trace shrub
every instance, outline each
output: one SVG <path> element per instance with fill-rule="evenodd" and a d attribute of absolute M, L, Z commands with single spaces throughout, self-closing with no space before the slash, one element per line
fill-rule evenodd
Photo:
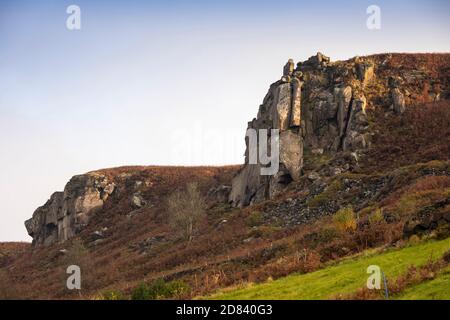
<path fill-rule="evenodd" d="M 145 283 L 140 283 L 139 286 L 134 289 L 132 293 L 131 298 L 133 300 L 150 300 L 151 298 L 148 287 Z"/>
<path fill-rule="evenodd" d="M 323 192 L 317 195 L 311 199 L 307 201 L 307 205 L 310 207 L 316 208 L 320 207 L 324 205 L 332 199 L 336 197 L 336 193 L 342 190 L 343 186 L 341 181 L 339 180 L 334 180 Z"/>
<path fill-rule="evenodd" d="M 369 205 L 362 209 L 358 212 L 358 217 L 361 218 L 368 216 L 370 216 L 375 210 L 376 212 L 376 208 L 375 206 Z"/>
<path fill-rule="evenodd" d="M 125 296 L 119 291 L 111 290 L 110 290 L 103 292 L 101 295 L 101 299 L 104 300 L 125 300 Z"/>
<path fill-rule="evenodd" d="M 410 215 L 414 214 L 413 213 L 416 209 L 416 203 L 414 197 L 410 196 L 403 196 L 398 202 L 396 207 L 397 209 L 396 213 L 398 217 L 402 217 Z"/>
<path fill-rule="evenodd" d="M 448 263 L 450 263 L 450 250 L 448 250 L 443 256 L 443 260 Z"/>
<path fill-rule="evenodd" d="M 416 213 L 420 209 L 424 207 L 432 204 L 449 196 L 450 196 L 450 187 L 445 189 L 427 190 L 423 191 L 411 192 L 405 194 L 401 197 L 396 206 L 397 212 L 398 217 L 405 217 L 410 216 Z"/>
<path fill-rule="evenodd" d="M 167 282 L 163 279 L 159 279 L 154 281 L 150 286 L 142 282 L 133 292 L 131 298 L 133 300 L 148 300 L 161 299 L 166 298 L 179 297 L 186 293 L 190 290 L 189 286 L 182 281 L 173 281 Z"/>
<path fill-rule="evenodd" d="M 258 211 L 254 211 L 248 216 L 246 222 L 249 227 L 252 227 L 257 226 L 262 224 L 263 220 L 263 215 L 262 213 Z"/>
<path fill-rule="evenodd" d="M 324 228 L 319 230 L 318 233 L 318 242 L 321 243 L 327 243 L 331 241 L 337 237 L 338 235 L 336 231 L 336 228 L 332 227 L 326 227 Z"/>
<path fill-rule="evenodd" d="M 369 217 L 369 222 L 371 225 L 379 223 L 383 221 L 384 221 L 384 217 L 382 211 L 383 210 L 379 208 L 377 209 L 376 209 L 374 213 L 372 213 Z"/>
<path fill-rule="evenodd" d="M 442 240 L 447 238 L 450 237 L 450 225 L 449 223 L 445 223 L 445 224 L 438 225 L 437 229 L 435 230 L 436 236 L 436 237 L 438 240 Z"/>
<path fill-rule="evenodd" d="M 417 235 L 412 235 L 408 240 L 408 244 L 413 245 L 415 245 L 419 243 L 420 241 L 420 237 Z"/>
<path fill-rule="evenodd" d="M 257 227 L 254 227 L 249 231 L 248 236 L 251 237 L 258 238 L 269 237 L 280 230 L 280 227 L 272 226 L 261 226 Z"/>
<path fill-rule="evenodd" d="M 188 242 L 192 242 L 194 231 L 195 233 L 198 223 L 205 217 L 205 208 L 206 206 L 205 201 L 200 192 L 196 183 L 188 183 L 185 192 L 177 191 L 170 195 L 168 199 L 169 222 L 173 228 L 178 229 L 184 236 Z"/>
<path fill-rule="evenodd" d="M 333 221 L 335 226 L 338 231 L 352 231 L 356 230 L 357 224 L 357 223 L 353 209 L 350 205 L 349 207 L 341 208 L 333 217 Z"/>

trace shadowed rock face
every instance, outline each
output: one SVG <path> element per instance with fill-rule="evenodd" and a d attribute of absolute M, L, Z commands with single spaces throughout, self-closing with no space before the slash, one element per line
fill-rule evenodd
<path fill-rule="evenodd" d="M 300 178 L 302 174 L 303 160 L 303 150 L 307 148 L 313 150 L 322 150 L 329 153 L 336 153 L 342 151 L 355 151 L 366 148 L 369 143 L 367 132 L 368 126 L 367 116 L 365 111 L 367 102 L 364 93 L 364 87 L 371 83 L 375 77 L 374 70 L 374 65 L 371 61 L 360 58 L 354 59 L 353 63 L 331 63 L 329 58 L 320 53 L 299 64 L 294 69 L 294 63 L 291 58 L 284 67 L 282 79 L 272 84 L 259 110 L 257 117 L 248 123 L 248 128 L 257 129 L 280 129 L 280 169 L 278 173 L 272 176 L 260 176 L 260 165 L 248 164 L 249 145 L 247 140 L 246 164 L 234 180 L 229 200 L 233 206 L 246 206 L 250 204 L 272 198 L 282 191 L 287 184 Z"/>
<path fill-rule="evenodd" d="M 114 183 L 109 183 L 105 176 L 97 174 L 87 174 L 74 176 L 67 184 L 63 192 L 55 192 L 50 198 L 44 206 L 38 208 L 33 214 L 33 217 L 25 222 L 28 233 L 33 239 L 33 245 L 46 245 L 67 240 L 77 234 L 82 227 L 88 223 L 90 214 L 96 209 L 101 208 L 106 200 L 113 192 L 115 188 Z"/>

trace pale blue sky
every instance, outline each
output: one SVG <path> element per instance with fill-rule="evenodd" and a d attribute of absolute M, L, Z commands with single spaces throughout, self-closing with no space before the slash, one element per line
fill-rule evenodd
<path fill-rule="evenodd" d="M 302 61 L 320 50 L 334 60 L 360 55 L 385 52 L 449 52 L 450 6 L 448 1 L 413 1 L 409 0 L 381 1 L 215 1 L 27 1 L 0 1 L 0 198 L 2 205 L 0 216 L 0 240 L 29 240 L 22 222 L 32 215 L 35 208 L 45 203 L 52 192 L 62 189 L 71 176 L 95 169 L 124 165 L 183 165 L 206 164 L 217 165 L 243 162 L 245 124 L 254 116 L 270 84 L 280 77 L 283 64 L 290 58 Z M 77 31 L 66 30 L 66 7 L 76 3 L 81 9 L 82 30 Z M 366 29 L 366 9 L 371 3 L 381 7 L 382 28 L 378 32 Z"/>

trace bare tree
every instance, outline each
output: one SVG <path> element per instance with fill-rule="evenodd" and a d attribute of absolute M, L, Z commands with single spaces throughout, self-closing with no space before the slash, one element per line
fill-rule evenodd
<path fill-rule="evenodd" d="M 188 242 L 192 242 L 193 235 L 199 223 L 205 215 L 205 200 L 198 189 L 197 183 L 188 183 L 185 191 L 177 191 L 171 194 L 168 198 L 168 202 L 169 222 L 171 226 L 180 231 Z"/>

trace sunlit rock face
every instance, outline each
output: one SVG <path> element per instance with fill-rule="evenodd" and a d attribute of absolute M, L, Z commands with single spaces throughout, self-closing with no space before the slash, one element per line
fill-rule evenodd
<path fill-rule="evenodd" d="M 33 214 L 32 218 L 26 221 L 25 225 L 29 234 L 33 239 L 33 245 L 46 245 L 58 242 L 62 242 L 76 235 L 88 222 L 91 214 L 97 209 L 101 208 L 106 200 L 114 191 L 115 187 L 114 183 L 110 183 L 105 176 L 98 174 L 75 175 L 67 184 L 63 192 L 55 192 L 45 204 L 37 209 Z"/>
<path fill-rule="evenodd" d="M 363 89 L 375 80 L 374 62 L 366 59 L 356 58 L 352 61 L 332 63 L 325 55 L 319 53 L 306 61 L 298 63 L 295 68 L 294 60 L 290 59 L 283 68 L 282 78 L 271 85 L 255 118 L 247 124 L 249 129 L 279 129 L 280 167 L 276 174 L 269 176 L 261 176 L 260 171 L 261 165 L 248 163 L 249 144 L 247 138 L 246 163 L 240 172 L 234 179 L 229 201 L 234 206 L 244 206 L 272 198 L 282 191 L 292 181 L 297 181 L 302 175 L 304 149 L 334 154 L 343 151 L 354 151 L 366 148 L 369 144 L 368 125 L 366 111 L 367 101 Z"/>

